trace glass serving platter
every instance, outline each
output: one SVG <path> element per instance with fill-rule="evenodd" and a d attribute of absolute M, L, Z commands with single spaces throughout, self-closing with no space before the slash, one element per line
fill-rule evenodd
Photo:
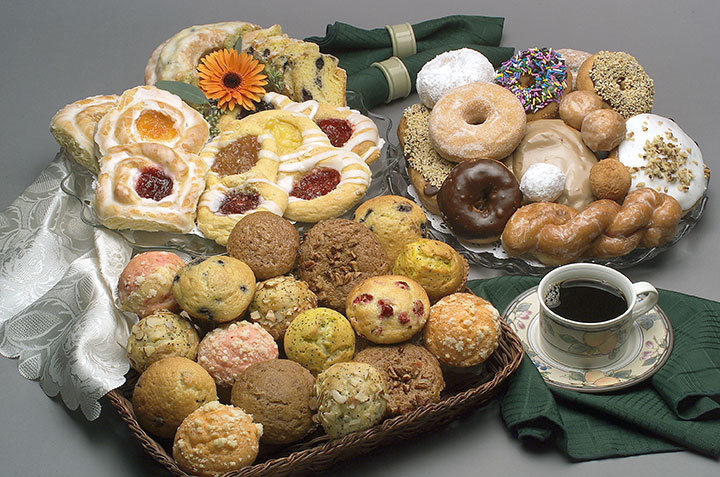
<path fill-rule="evenodd" d="M 484 245 L 478 245 L 461 240 L 454 236 L 444 223 L 441 217 L 425 210 L 429 222 L 428 233 L 432 238 L 449 243 L 471 263 L 477 264 L 487 268 L 501 269 L 513 274 L 520 274 L 540 276 L 555 267 L 544 264 L 530 256 L 512 257 L 507 254 L 502 247 L 500 241 Z M 702 215 L 707 203 L 707 190 L 700 202 L 690 211 L 681 220 L 676 233 L 672 240 L 661 247 L 637 249 L 624 256 L 604 259 L 598 258 L 589 258 L 583 262 L 602 264 L 617 269 L 628 268 L 651 259 L 672 246 L 691 231 Z M 411 198 L 421 206 L 414 188 L 408 178 L 405 160 L 399 153 L 400 157 L 396 168 L 391 172 L 388 178 L 391 193 Z"/>
<path fill-rule="evenodd" d="M 131 230 L 111 230 L 103 226 L 94 211 L 92 203 L 95 192 L 96 176 L 67 157 L 69 173 L 61 182 L 61 189 L 67 194 L 77 199 L 83 205 L 81 216 L 83 222 L 93 227 L 106 229 L 118 234 L 131 246 L 138 251 L 155 250 L 166 250 L 186 253 L 192 256 L 209 256 L 225 252 L 225 247 L 217 244 L 212 240 L 205 238 L 197 229 L 187 234 L 181 234 L 165 232 L 151 232 Z M 383 142 L 380 156 L 370 166 L 372 173 L 372 181 L 363 199 L 341 217 L 351 218 L 356 207 L 365 200 L 388 193 L 389 184 L 388 177 L 390 172 L 395 169 L 400 155 L 397 147 L 387 140 L 393 123 L 387 116 L 372 113 L 361 107 L 360 112 L 369 117 L 375 122 Z M 361 101 L 353 91 L 347 91 L 348 103 L 361 104 Z M 301 234 L 305 232 L 314 224 L 296 223 L 296 226 Z"/>

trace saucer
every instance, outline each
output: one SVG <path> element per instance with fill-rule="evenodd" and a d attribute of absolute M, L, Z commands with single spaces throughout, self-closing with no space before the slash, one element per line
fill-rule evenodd
<path fill-rule="evenodd" d="M 518 295 L 503 313 L 503 318 L 511 327 L 523 343 L 526 353 L 536 367 L 547 384 L 560 388 L 592 393 L 618 390 L 634 385 L 648 378 L 660 369 L 670 355 L 673 342 L 673 334 L 668 318 L 658 305 L 636 320 L 624 349 L 609 365 L 586 369 L 568 366 L 560 362 L 557 357 L 551 358 L 545 350 L 548 345 L 542 340 L 539 333 L 539 302 L 536 291 L 536 286 Z"/>

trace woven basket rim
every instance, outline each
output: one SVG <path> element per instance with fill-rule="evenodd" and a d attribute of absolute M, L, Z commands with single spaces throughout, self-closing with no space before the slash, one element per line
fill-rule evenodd
<path fill-rule="evenodd" d="M 498 348 L 484 364 L 491 372 L 489 379 L 476 386 L 446 397 L 438 402 L 427 404 L 408 413 L 388 418 L 376 426 L 335 439 L 322 438 L 319 442 L 309 441 L 310 447 L 292 452 L 285 456 L 272 458 L 223 475 L 227 477 L 250 477 L 287 475 L 311 470 L 316 471 L 328 468 L 337 462 L 372 451 L 389 438 L 409 438 L 450 421 L 462 413 L 486 403 L 492 399 L 505 381 L 520 365 L 524 352 L 522 343 L 507 323 L 502 322 L 502 336 Z M 135 418 L 131 401 L 124 394 L 131 386 L 127 383 L 111 391 L 106 395 L 115 409 L 148 454 L 173 475 L 187 477 L 191 475 L 183 471 L 161 444 L 142 429 Z"/>

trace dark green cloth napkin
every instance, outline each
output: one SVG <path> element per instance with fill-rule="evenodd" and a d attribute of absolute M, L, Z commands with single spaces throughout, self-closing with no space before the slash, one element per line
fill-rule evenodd
<path fill-rule="evenodd" d="M 661 289 L 659 304 L 670 320 L 674 334 L 673 350 L 666 364 L 649 380 L 624 390 L 599 394 L 591 394 L 548 387 L 527 356 L 517 371 L 510 379 L 508 389 L 501 403 L 501 412 L 506 425 L 522 442 L 551 442 L 572 459 L 585 460 L 680 450 L 691 450 L 717 458 L 720 454 L 720 326 L 720 303 Z M 490 301 L 502 312 L 517 295 L 539 283 L 539 278 L 510 276 L 468 282 L 468 288 Z"/>
<path fill-rule="evenodd" d="M 337 22 L 327 26 L 326 37 L 310 37 L 305 39 L 319 45 L 322 52 L 334 55 L 339 59 L 339 66 L 345 70 L 348 76 L 347 89 L 358 92 L 362 97 L 367 108 L 371 108 L 385 101 L 388 94 L 388 87 L 385 77 L 379 69 L 371 67 L 372 63 L 384 60 L 392 56 L 392 46 L 390 36 L 385 28 L 366 30 L 344 23 Z M 410 75 L 414 92 L 416 75 L 424 64 L 442 52 L 466 47 L 480 51 L 496 67 L 513 55 L 515 49 L 508 47 L 500 47 L 504 19 L 500 17 L 454 15 L 414 24 L 413 29 L 416 38 L 417 54 L 402 59 Z M 351 104 L 354 108 L 360 106 Z"/>

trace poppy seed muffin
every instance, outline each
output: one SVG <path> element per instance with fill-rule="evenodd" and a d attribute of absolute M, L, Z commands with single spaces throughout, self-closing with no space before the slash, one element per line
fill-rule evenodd
<path fill-rule="evenodd" d="M 352 360 L 355 350 L 355 333 L 349 321 L 339 312 L 326 308 L 317 308 L 301 312 L 292 322 L 285 333 L 284 344 L 284 349 L 288 358 L 298 363 L 315 374 L 319 373 L 334 364 Z"/>
<path fill-rule="evenodd" d="M 268 279 L 257 284 L 255 294 L 249 308 L 249 319 L 258 324 L 271 334 L 276 341 L 281 340 L 284 336 L 288 326 L 300 312 L 317 307 L 317 297 L 309 288 L 306 283 L 291 276 L 281 276 Z"/>

